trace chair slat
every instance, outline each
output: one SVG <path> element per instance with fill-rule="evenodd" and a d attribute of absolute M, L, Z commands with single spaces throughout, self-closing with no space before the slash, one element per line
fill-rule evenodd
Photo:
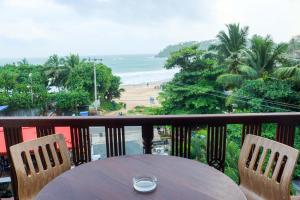
<path fill-rule="evenodd" d="M 11 157 L 16 171 L 18 183 L 18 195 L 19 199 L 33 199 L 40 190 L 49 182 L 58 175 L 69 169 L 70 169 L 70 159 L 68 155 L 68 150 L 63 135 L 58 134 L 50 135 L 49 136 L 41 137 L 35 140 L 29 141 L 14 145 L 10 147 Z M 62 163 L 58 162 L 57 154 L 53 144 L 56 143 L 59 147 L 59 151 L 62 156 Z M 44 170 L 39 152 L 39 147 L 41 147 L 44 159 L 47 166 L 45 170 Z M 29 168 L 29 173 L 25 171 L 26 166 L 24 163 L 22 155 L 23 151 Z M 52 155 L 55 166 L 52 168 L 50 157 L 47 153 L 51 153 Z M 46 145 L 50 145 L 50 152 L 47 152 Z M 33 161 L 33 155 L 35 159 Z"/>
<path fill-rule="evenodd" d="M 258 136 L 249 134 L 247 134 L 241 151 L 238 166 L 240 178 L 240 187 L 248 199 L 269 199 L 275 200 L 290 199 L 290 185 L 295 165 L 298 159 L 299 151 L 287 145 Z M 278 127 L 278 131 L 290 131 L 291 127 Z M 264 163 L 267 163 L 264 173 L 262 170 Z M 283 139 L 280 134 L 277 139 Z M 250 160 L 250 166 L 246 165 Z M 255 145 L 254 152 L 252 146 Z M 270 156 L 266 155 L 270 154 Z"/>
<path fill-rule="evenodd" d="M 37 163 L 38 171 L 42 171 L 43 169 L 43 167 L 39 152 L 38 153 L 38 148 L 34 148 L 34 152 L 35 158 Z"/>

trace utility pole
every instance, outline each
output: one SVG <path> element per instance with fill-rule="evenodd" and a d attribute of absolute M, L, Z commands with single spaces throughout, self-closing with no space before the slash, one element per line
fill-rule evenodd
<path fill-rule="evenodd" d="M 98 99 L 97 88 L 97 83 L 96 68 L 96 62 L 99 61 L 100 61 L 101 64 L 102 60 L 100 57 L 100 59 L 96 58 L 90 59 L 92 58 L 88 58 L 88 59 L 89 62 L 93 62 L 93 66 L 94 80 L 94 105 L 97 112 L 98 105 L 99 107 L 100 105 L 100 99 Z"/>
<path fill-rule="evenodd" d="M 29 73 L 28 77 L 29 77 L 30 84 L 31 96 L 31 100 L 33 106 L 33 94 L 32 81 L 32 73 Z"/>
<path fill-rule="evenodd" d="M 96 64 L 94 61 L 93 65 L 94 75 L 94 101 L 96 102 L 98 98 L 97 95 L 97 91 L 96 76 Z M 96 109 L 97 111 L 97 108 Z"/>

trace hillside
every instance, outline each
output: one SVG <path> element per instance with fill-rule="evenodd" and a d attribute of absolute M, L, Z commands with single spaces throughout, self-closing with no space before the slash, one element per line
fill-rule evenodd
<path fill-rule="evenodd" d="M 179 43 L 174 45 L 170 45 L 166 47 L 157 54 L 156 57 L 168 57 L 171 53 L 179 50 L 185 47 L 189 47 L 193 45 L 199 45 L 199 49 L 203 50 L 207 50 L 210 45 L 216 43 L 216 40 L 206 40 L 204 41 L 199 42 L 197 41 L 192 41 Z"/>

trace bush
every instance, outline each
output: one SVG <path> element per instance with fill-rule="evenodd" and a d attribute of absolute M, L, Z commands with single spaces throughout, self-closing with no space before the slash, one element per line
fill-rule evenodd
<path fill-rule="evenodd" d="M 101 104 L 101 106 L 100 106 L 102 110 L 109 111 L 114 111 L 119 110 L 123 107 L 123 103 L 118 103 L 114 101 L 111 102 L 107 101 L 102 101 Z"/>
<path fill-rule="evenodd" d="M 203 163 L 206 163 L 206 143 L 207 131 L 205 130 L 200 130 L 193 134 L 192 133 L 191 144 L 191 158 Z"/>
<path fill-rule="evenodd" d="M 0 105 L 8 105 L 9 103 L 9 97 L 7 93 L 0 93 Z"/>
<path fill-rule="evenodd" d="M 129 114 L 134 114 L 132 115 L 136 114 L 151 115 L 158 115 L 162 114 L 162 109 L 159 107 L 152 107 L 140 106 L 136 106 L 133 110 L 129 110 L 128 113 Z"/>
<path fill-rule="evenodd" d="M 90 104 L 89 95 L 89 93 L 84 91 L 65 91 L 55 94 L 53 96 L 56 108 L 58 109 L 72 111 L 77 111 L 77 107 L 79 106 L 88 105 Z"/>

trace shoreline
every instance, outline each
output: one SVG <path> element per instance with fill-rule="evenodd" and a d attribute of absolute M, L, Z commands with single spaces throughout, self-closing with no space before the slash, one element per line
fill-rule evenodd
<path fill-rule="evenodd" d="M 125 91 L 121 93 L 121 95 L 120 99 L 115 100 L 118 102 L 122 102 L 127 105 L 126 106 L 126 111 L 134 109 L 137 106 L 160 106 L 160 104 L 158 100 L 157 99 L 158 96 L 161 91 L 161 85 L 167 82 L 163 81 L 157 81 L 155 82 L 144 83 L 138 84 L 129 84 L 120 86 L 125 90 Z"/>
<path fill-rule="evenodd" d="M 124 84 L 120 84 L 120 88 L 126 87 L 139 86 L 143 86 L 147 85 L 147 83 L 150 85 L 161 85 L 170 81 L 172 80 L 170 79 L 165 79 L 167 80 L 157 81 L 152 81 L 140 83 Z"/>
<path fill-rule="evenodd" d="M 121 97 L 119 99 L 115 99 L 116 102 L 121 102 L 125 104 L 124 108 L 120 109 L 120 110 L 107 113 L 103 114 L 107 116 L 112 116 L 117 115 L 120 113 L 127 114 L 128 110 L 132 110 L 137 106 L 149 106 L 147 107 L 154 106 L 160 106 L 160 102 L 156 99 L 161 91 L 161 85 L 167 82 L 168 81 L 154 81 L 154 82 L 135 84 L 131 84 L 121 85 L 121 86 L 125 91 L 121 93 Z"/>

